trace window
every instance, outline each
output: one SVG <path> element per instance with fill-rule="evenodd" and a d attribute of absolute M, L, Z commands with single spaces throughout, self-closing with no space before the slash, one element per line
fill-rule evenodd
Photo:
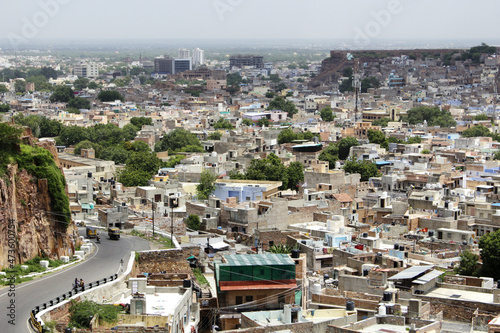
<path fill-rule="evenodd" d="M 252 302 L 253 300 L 253 296 L 251 295 L 249 295 L 245 297 L 245 302 Z"/>
<path fill-rule="evenodd" d="M 269 246 L 273 246 L 274 245 L 274 241 L 269 241 Z"/>
<path fill-rule="evenodd" d="M 235 299 L 235 304 L 238 305 L 243 303 L 243 297 L 241 296 L 236 296 Z"/>
<path fill-rule="evenodd" d="M 447 237 L 449 240 L 452 236 L 452 234 L 451 233 L 447 233 Z"/>
<path fill-rule="evenodd" d="M 462 240 L 466 240 L 466 235 L 463 235 L 461 236 Z"/>

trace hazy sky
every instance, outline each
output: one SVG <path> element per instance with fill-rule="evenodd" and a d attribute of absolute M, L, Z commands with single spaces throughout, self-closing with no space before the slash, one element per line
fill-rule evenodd
<path fill-rule="evenodd" d="M 347 39 L 359 44 L 368 44 L 384 39 L 430 39 L 475 39 L 486 42 L 500 39 L 500 0 L 467 1 L 459 0 L 303 0 L 67 0 L 2 0 L 0 4 L 0 37 L 14 39 L 26 43 L 47 39 L 157 39 L 264 39 Z"/>

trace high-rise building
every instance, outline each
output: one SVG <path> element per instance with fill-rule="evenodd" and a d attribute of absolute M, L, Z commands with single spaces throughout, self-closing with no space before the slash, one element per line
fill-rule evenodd
<path fill-rule="evenodd" d="M 230 56 L 230 67 L 239 67 L 239 68 L 247 66 L 252 66 L 256 68 L 262 68 L 264 67 L 263 56 L 241 55 Z"/>
<path fill-rule="evenodd" d="M 204 50 L 198 49 L 200 48 L 195 48 L 193 51 L 193 65 L 195 66 L 199 66 L 204 64 L 205 62 Z"/>
<path fill-rule="evenodd" d="M 154 61 L 154 71 L 155 73 L 166 74 L 172 74 L 173 72 L 173 59 L 171 58 L 167 55 L 163 57 L 155 58 Z"/>
<path fill-rule="evenodd" d="M 178 58 L 182 59 L 186 59 L 190 58 L 190 51 L 187 49 L 180 48 L 178 54 Z"/>
<path fill-rule="evenodd" d="M 73 73 L 75 76 L 87 78 L 97 78 L 99 75 L 99 71 L 98 66 L 96 63 L 92 62 L 86 63 L 88 62 L 81 62 L 75 66 L 73 70 Z"/>

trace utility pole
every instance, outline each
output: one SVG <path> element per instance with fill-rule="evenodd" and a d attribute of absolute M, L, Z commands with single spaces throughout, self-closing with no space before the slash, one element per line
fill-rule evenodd
<path fill-rule="evenodd" d="M 152 201 L 152 216 L 153 232 L 153 237 L 155 237 L 155 216 L 154 203 L 152 199 L 151 203 Z"/>

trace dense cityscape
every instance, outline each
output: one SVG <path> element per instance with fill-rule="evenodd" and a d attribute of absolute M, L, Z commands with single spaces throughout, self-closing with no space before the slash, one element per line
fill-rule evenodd
<path fill-rule="evenodd" d="M 218 40 L 217 29 L 232 27 L 236 19 L 254 13 L 244 1 L 216 0 L 210 6 L 213 25 L 199 31 L 199 40 L 183 40 L 179 25 L 179 39 L 167 41 L 158 38 L 156 13 L 151 13 L 151 35 L 141 40 L 131 27 L 106 31 L 101 24 L 87 26 L 88 35 L 73 27 L 74 41 L 51 25 L 68 4 L 62 0 L 39 1 L 35 14 L 24 18 L 0 37 L 0 306 L 4 309 L 0 332 L 124 332 L 131 333 L 236 332 L 259 333 L 286 332 L 340 333 L 355 332 L 500 332 L 500 111 L 499 88 L 500 50 L 488 29 L 483 40 L 465 33 L 459 41 L 437 32 L 434 39 L 417 34 L 411 39 L 396 30 L 401 16 L 413 21 L 408 2 L 391 0 L 354 25 L 346 39 L 332 31 L 332 40 L 310 38 L 301 30 L 280 37 L 278 30 L 255 24 L 254 35 L 222 35 L 227 41 Z M 181 25 L 189 34 L 199 28 L 200 13 L 192 13 L 191 25 Z M 316 31 L 318 22 L 311 21 L 296 23 L 306 31 Z M 102 39 L 87 39 L 101 29 Z M 280 21 L 290 31 L 293 23 Z M 107 3 L 97 16 L 106 14 Z M 136 28 L 145 18 L 137 18 Z"/>

